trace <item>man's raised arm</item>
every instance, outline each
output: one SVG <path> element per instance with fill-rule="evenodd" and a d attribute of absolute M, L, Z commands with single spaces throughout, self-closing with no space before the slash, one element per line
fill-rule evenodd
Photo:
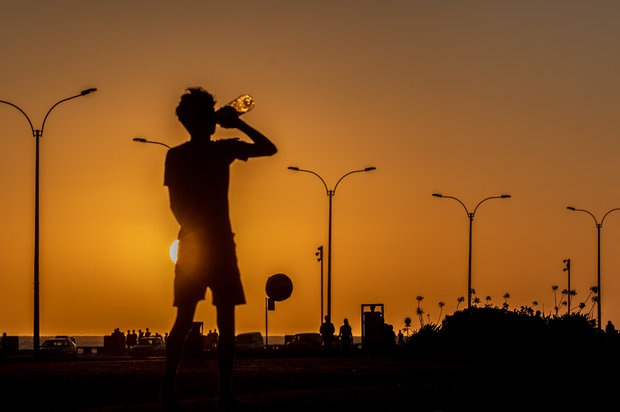
<path fill-rule="evenodd" d="M 264 135 L 240 119 L 236 112 L 231 108 L 231 110 L 223 111 L 227 109 L 226 107 L 218 111 L 219 116 L 218 123 L 225 128 L 235 128 L 246 134 L 253 142 L 250 152 L 247 154 L 251 157 L 270 156 L 276 153 L 277 149 L 273 143 Z"/>

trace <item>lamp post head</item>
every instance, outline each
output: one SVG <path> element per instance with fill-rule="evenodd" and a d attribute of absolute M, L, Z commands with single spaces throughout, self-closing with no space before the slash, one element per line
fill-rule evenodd
<path fill-rule="evenodd" d="M 90 88 L 85 90 L 84 90 L 80 92 L 80 95 L 83 96 L 94 92 L 98 90 L 95 88 Z"/>
<path fill-rule="evenodd" d="M 570 210 L 575 211 L 576 209 L 576 208 L 571 206 L 567 206 L 567 209 Z"/>
<path fill-rule="evenodd" d="M 376 167 L 368 167 L 363 170 L 365 171 L 371 171 L 376 170 Z"/>
<path fill-rule="evenodd" d="M 291 170 L 298 171 L 300 170 L 299 167 L 289 166 L 288 169 Z"/>
<path fill-rule="evenodd" d="M 441 198 L 442 196 L 443 198 L 442 194 L 434 193 L 433 192 L 432 196 Z"/>
<path fill-rule="evenodd" d="M 504 194 L 499 197 L 501 198 L 511 198 L 511 195 L 507 194 Z"/>
<path fill-rule="evenodd" d="M 133 141 L 136 142 L 146 143 L 147 141 L 147 139 L 143 138 L 133 138 Z"/>

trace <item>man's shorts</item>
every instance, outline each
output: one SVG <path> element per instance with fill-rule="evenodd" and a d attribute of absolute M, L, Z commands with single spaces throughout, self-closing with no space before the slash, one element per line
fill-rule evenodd
<path fill-rule="evenodd" d="M 225 236 L 201 236 L 194 234 L 182 235 L 179 241 L 177 260 L 175 269 L 174 292 L 174 306 L 179 306 L 187 304 L 196 304 L 199 300 L 204 300 L 207 286 L 211 289 L 213 296 L 213 305 L 218 306 L 240 305 L 246 303 L 237 263 L 235 247 L 232 233 Z"/>

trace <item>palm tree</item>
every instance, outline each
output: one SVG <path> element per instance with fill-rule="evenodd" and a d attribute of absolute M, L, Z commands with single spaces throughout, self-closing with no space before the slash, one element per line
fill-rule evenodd
<path fill-rule="evenodd" d="M 595 306 L 598 302 L 598 296 L 594 296 L 590 299 L 592 300 L 592 305 L 590 310 L 587 315 L 588 317 L 592 315 L 591 314 Z M 596 288 L 598 292 L 598 288 L 594 287 L 592 288 Z"/>
<path fill-rule="evenodd" d="M 510 297 L 510 294 L 509 293 L 505 293 L 503 296 L 504 300 L 505 298 L 505 303 L 507 303 L 507 301 Z"/>
<path fill-rule="evenodd" d="M 574 289 L 569 291 L 568 290 L 568 294 L 567 303 L 571 301 L 573 299 L 571 298 L 577 295 L 576 289 L 575 291 Z M 570 308 L 570 305 L 568 305 L 567 311 L 567 315 L 572 309 L 576 309 L 574 308 Z"/>
<path fill-rule="evenodd" d="M 558 315 L 558 311 L 559 309 L 557 301 L 557 291 L 559 287 L 556 285 L 554 285 L 551 287 L 554 293 L 554 308 L 556 313 L 556 317 Z"/>
<path fill-rule="evenodd" d="M 563 289 L 561 292 L 562 297 L 561 295 L 560 301 L 558 306 L 561 306 L 559 307 L 566 305 L 567 301 L 566 299 L 565 301 L 565 297 L 568 296 L 568 291 L 567 289 Z"/>
<path fill-rule="evenodd" d="M 440 308 L 440 313 L 438 319 L 438 323 L 437 321 L 438 325 L 440 323 L 442 314 L 443 308 L 445 305 L 445 303 L 441 301 L 438 304 L 438 305 Z"/>
<path fill-rule="evenodd" d="M 458 298 L 457 301 L 457 306 L 456 310 L 458 311 L 458 308 L 461 303 L 464 302 L 464 296 L 463 298 L 462 296 Z"/>
<path fill-rule="evenodd" d="M 424 312 L 422 308 L 418 307 L 416 311 L 417 314 L 419 318 L 421 326 L 421 329 L 424 325 L 424 323 L 423 316 Z"/>
<path fill-rule="evenodd" d="M 491 307 L 491 300 L 492 300 L 491 296 L 487 295 L 485 298 L 486 302 L 487 302 L 485 306 L 487 307 Z"/>
<path fill-rule="evenodd" d="M 476 306 L 477 308 L 477 306 L 480 302 L 481 301 L 479 297 L 475 297 L 473 300 L 475 308 Z"/>
<path fill-rule="evenodd" d="M 596 295 L 598 294 L 598 287 L 596 286 L 592 286 L 588 295 L 585 300 L 587 302 L 593 294 Z"/>

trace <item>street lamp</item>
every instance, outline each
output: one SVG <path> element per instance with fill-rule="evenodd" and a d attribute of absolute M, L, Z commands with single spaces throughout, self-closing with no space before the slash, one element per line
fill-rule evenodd
<path fill-rule="evenodd" d="M 328 250 L 327 273 L 327 315 L 331 320 L 331 294 L 332 274 L 331 270 L 332 250 L 332 201 L 339 183 L 346 177 L 355 173 L 366 172 L 376 170 L 376 167 L 367 167 L 363 169 L 350 171 L 342 176 L 337 182 L 333 189 L 330 190 L 323 178 L 314 171 L 302 169 L 298 167 L 291 166 L 287 168 L 290 170 L 309 173 L 318 177 L 324 186 L 329 200 L 329 210 L 328 233 Z"/>
<path fill-rule="evenodd" d="M 162 142 L 149 140 L 145 138 L 133 138 L 134 143 L 135 142 L 146 143 L 155 144 L 159 145 L 164 146 L 169 149 L 172 147 Z"/>
<path fill-rule="evenodd" d="M 600 249 L 601 239 L 600 234 L 602 225 L 606 217 L 611 213 L 615 211 L 620 210 L 620 208 L 615 208 L 608 211 L 603 215 L 603 217 L 599 223 L 595 216 L 589 211 L 584 209 L 578 209 L 571 206 L 567 206 L 567 210 L 575 211 L 584 212 L 588 214 L 594 219 L 597 229 L 597 273 L 598 295 L 597 313 L 598 323 L 598 328 L 601 329 L 602 328 L 601 321 L 601 286 L 600 267 L 601 269 L 600 260 Z"/>
<path fill-rule="evenodd" d="M 467 214 L 469 221 L 469 251 L 468 274 L 468 308 L 472 307 L 471 306 L 472 280 L 472 226 L 474 217 L 476 212 L 480 205 L 486 201 L 493 199 L 499 199 L 510 198 L 511 195 L 506 194 L 488 197 L 480 201 L 476 206 L 472 212 L 470 212 L 463 202 L 457 198 L 452 196 L 448 196 L 436 193 L 431 196 L 442 198 L 447 198 L 455 200 L 463 206 Z"/>
<path fill-rule="evenodd" d="M 40 340 L 39 331 L 40 327 L 39 310 L 39 156 L 40 139 L 42 138 L 45 124 L 48 117 L 53 109 L 60 104 L 66 101 L 90 94 L 96 91 L 96 88 L 90 88 L 82 91 L 78 94 L 61 100 L 54 104 L 47 112 L 44 118 L 40 129 L 35 129 L 30 119 L 24 111 L 16 105 L 8 101 L 0 100 L 0 102 L 11 106 L 15 108 L 24 115 L 30 126 L 32 134 L 35 139 L 35 201 L 34 234 L 34 320 L 33 343 L 34 356 L 38 355 Z"/>

